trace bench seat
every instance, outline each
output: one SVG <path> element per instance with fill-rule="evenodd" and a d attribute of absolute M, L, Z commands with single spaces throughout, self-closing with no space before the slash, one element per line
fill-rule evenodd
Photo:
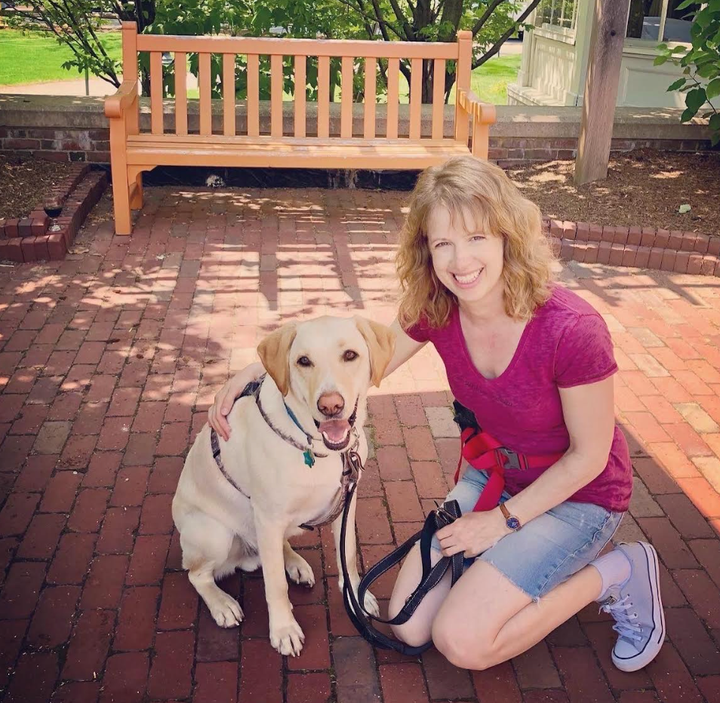
<path fill-rule="evenodd" d="M 348 169 L 421 169 L 444 162 L 448 157 L 469 153 L 466 146 L 452 139 L 433 140 L 429 139 L 417 140 L 378 138 L 374 140 L 330 138 L 326 139 L 285 137 L 281 138 L 236 136 L 232 137 L 190 135 L 186 136 L 141 134 L 127 137 L 127 162 L 129 166 L 194 166 L 200 164 L 208 166 L 231 167 L 241 164 L 247 167 L 264 167 Z"/>

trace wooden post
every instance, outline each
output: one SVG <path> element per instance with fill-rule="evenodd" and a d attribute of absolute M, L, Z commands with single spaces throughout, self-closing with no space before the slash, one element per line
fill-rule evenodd
<path fill-rule="evenodd" d="M 583 109 L 574 180 L 577 185 L 606 178 L 612 137 L 623 49 L 631 0 L 595 0 L 595 7 L 585 88 Z"/>
<path fill-rule="evenodd" d="M 139 76 L 138 71 L 137 34 L 137 24 L 134 22 L 122 22 L 122 51 L 123 73 L 123 81 L 138 81 Z M 128 134 L 134 135 L 139 133 L 139 103 L 133 105 L 127 116 L 127 128 Z"/>
<path fill-rule="evenodd" d="M 457 32 L 458 52 L 458 60 L 456 64 L 456 83 L 455 81 L 456 95 L 455 128 L 455 140 L 467 146 L 469 133 L 469 117 L 467 112 L 461 109 L 458 98 L 460 89 L 470 90 L 471 82 L 473 39 L 472 31 L 462 30 Z"/>

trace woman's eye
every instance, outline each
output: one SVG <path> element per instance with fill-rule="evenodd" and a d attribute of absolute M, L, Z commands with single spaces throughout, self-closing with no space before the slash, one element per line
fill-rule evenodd
<path fill-rule="evenodd" d="M 441 241 L 443 242 L 438 242 L 432 247 L 435 249 L 445 246 L 449 243 L 447 242 Z"/>
<path fill-rule="evenodd" d="M 297 365 L 304 367 L 311 367 L 312 363 L 310 359 L 306 356 L 301 356 L 297 361 Z"/>
<path fill-rule="evenodd" d="M 486 239 L 485 235 L 474 235 L 470 238 L 474 241 L 482 241 Z"/>
<path fill-rule="evenodd" d="M 358 353 L 352 350 L 348 350 L 344 352 L 343 356 L 343 360 L 347 362 L 349 362 L 353 361 L 359 357 Z"/>

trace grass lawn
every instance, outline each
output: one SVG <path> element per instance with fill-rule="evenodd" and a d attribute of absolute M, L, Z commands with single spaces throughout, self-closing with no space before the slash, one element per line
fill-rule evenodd
<path fill-rule="evenodd" d="M 81 74 L 63 69 L 62 64 L 72 56 L 70 48 L 58 45 L 53 37 L 24 33 L 18 30 L 2 29 L 0 33 L 0 85 L 4 85 L 81 78 Z M 515 80 L 520 67 L 521 55 L 510 55 L 491 59 L 473 72 L 471 82 L 472 89 L 483 101 L 493 104 L 507 104 L 506 85 Z M 118 59 L 121 54 L 121 38 L 119 32 L 108 32 L 102 35 L 103 43 L 110 56 Z M 401 74 L 400 79 L 400 102 L 408 102 L 407 82 Z M 188 98 L 197 98 L 197 89 L 188 90 Z M 450 103 L 454 102 L 454 87 L 450 96 Z"/>
<path fill-rule="evenodd" d="M 69 71 L 61 67 L 63 63 L 72 58 L 72 52 L 68 47 L 59 45 L 54 37 L 5 28 L 0 30 L 0 85 L 12 85 L 24 83 L 41 82 L 82 78 L 83 74 L 74 69 Z M 120 32 L 109 32 L 102 35 L 103 44 L 111 57 L 118 59 L 121 55 L 121 41 Z"/>

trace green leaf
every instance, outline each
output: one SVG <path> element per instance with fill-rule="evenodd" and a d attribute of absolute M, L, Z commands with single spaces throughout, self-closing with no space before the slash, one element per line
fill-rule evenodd
<path fill-rule="evenodd" d="M 709 126 L 713 131 L 720 132 L 720 113 L 713 113 L 709 120 Z"/>
<path fill-rule="evenodd" d="M 681 122 L 686 122 L 693 118 L 696 115 L 697 111 L 692 109 L 688 107 L 682 113 L 680 118 Z"/>
<path fill-rule="evenodd" d="M 713 78 L 720 73 L 720 68 L 712 63 L 706 63 L 699 67 L 697 71 L 697 75 L 704 78 Z"/>
<path fill-rule="evenodd" d="M 685 79 L 684 77 L 679 79 L 674 82 L 667 88 L 667 92 L 671 92 L 677 90 L 682 86 L 685 84 L 686 78 Z"/>
<path fill-rule="evenodd" d="M 718 143 L 720 143 L 720 132 L 716 132 L 711 135 L 711 144 L 714 148 Z"/>
<path fill-rule="evenodd" d="M 675 8 L 677 12 L 677 10 L 681 10 L 691 6 L 691 5 L 695 4 L 696 0 L 684 0 Z"/>
<path fill-rule="evenodd" d="M 706 101 L 706 92 L 704 88 L 697 88 L 688 92 L 686 98 L 686 104 L 688 108 L 694 109 L 694 115 Z"/>
<path fill-rule="evenodd" d="M 658 66 L 663 64 L 667 62 L 669 57 L 666 55 L 658 55 L 654 60 L 653 65 Z"/>
<path fill-rule="evenodd" d="M 716 78 L 710 82 L 706 88 L 706 98 L 709 100 L 719 95 L 720 95 L 720 78 Z"/>

